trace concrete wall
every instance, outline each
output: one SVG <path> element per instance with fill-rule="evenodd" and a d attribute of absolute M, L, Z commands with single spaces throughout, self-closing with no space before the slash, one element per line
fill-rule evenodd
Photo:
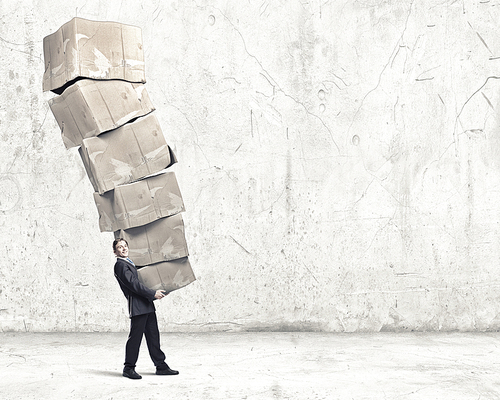
<path fill-rule="evenodd" d="M 142 27 L 146 62 L 147 87 L 168 143 L 173 146 L 180 162 L 174 166 L 187 209 L 184 216 L 192 264 L 198 281 L 172 294 L 156 305 L 162 331 L 307 330 L 339 331 L 422 330 L 495 330 L 500 328 L 499 245 L 500 136 L 498 118 L 500 78 L 500 8 L 497 1 L 284 1 L 198 1 L 44 0 L 7 0 L 0 2 L 0 331 L 118 331 L 128 329 L 125 301 L 112 274 L 111 234 L 100 233 L 90 185 L 76 149 L 67 151 L 46 101 L 53 95 L 42 92 L 43 58 L 42 39 L 73 17 L 121 22 Z"/>

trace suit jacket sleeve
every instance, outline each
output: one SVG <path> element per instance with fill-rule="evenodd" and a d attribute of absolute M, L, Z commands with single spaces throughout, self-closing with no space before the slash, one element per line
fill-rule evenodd
<path fill-rule="evenodd" d="M 116 276 L 123 285 L 128 289 L 135 294 L 145 298 L 151 301 L 155 300 L 155 296 L 156 292 L 153 290 L 148 288 L 139 281 L 137 277 L 128 266 L 125 262 L 117 262 L 114 268 L 114 272 Z"/>

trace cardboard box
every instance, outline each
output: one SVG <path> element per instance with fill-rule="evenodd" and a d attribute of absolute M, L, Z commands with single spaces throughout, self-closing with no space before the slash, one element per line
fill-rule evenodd
<path fill-rule="evenodd" d="M 51 110 L 59 125 L 66 148 L 80 146 L 83 139 L 97 136 L 101 133 L 115 129 L 136 118 L 150 113 L 155 109 L 143 84 L 134 84 L 119 80 L 99 81 L 83 79 L 66 88 L 62 94 L 49 100 Z"/>
<path fill-rule="evenodd" d="M 185 211 L 184 205 L 174 172 L 170 171 L 129 184 L 120 186 L 101 195 L 94 193 L 94 198 L 99 214 L 99 224 L 101 232 L 110 232 L 145 225 L 158 219 L 170 216 Z"/>
<path fill-rule="evenodd" d="M 189 256 L 185 237 L 183 220 L 181 214 L 177 214 L 172 216 L 160 219 L 146 225 L 125 230 L 114 231 L 115 239 L 124 238 L 129 243 L 129 256 L 137 266 L 145 266 L 160 262 L 173 260 Z"/>
<path fill-rule="evenodd" d="M 147 287 L 154 290 L 162 290 L 169 292 L 179 289 L 195 281 L 196 279 L 187 256 L 180 259 L 155 264 L 143 267 L 138 269 L 139 280 Z"/>
<path fill-rule="evenodd" d="M 50 90 L 59 94 L 75 80 L 80 78 L 103 79 L 120 79 L 135 83 L 145 82 L 144 59 L 142 44 L 142 33 L 139 27 L 112 22 L 92 21 L 80 18 L 74 18 L 52 34 L 45 37 L 43 41 L 45 68 L 43 79 L 43 91 Z"/>
<path fill-rule="evenodd" d="M 152 113 L 131 123 L 114 130 L 92 138 L 84 139 L 79 151 L 88 176 L 96 192 L 101 194 L 118 186 L 136 181 L 147 176 L 161 171 L 177 161 L 174 154 L 166 142 L 156 117 Z"/>

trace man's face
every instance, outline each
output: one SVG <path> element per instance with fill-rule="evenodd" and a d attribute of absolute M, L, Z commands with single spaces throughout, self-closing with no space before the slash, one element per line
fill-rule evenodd
<path fill-rule="evenodd" d="M 128 257 L 128 253 L 129 251 L 127 243 L 125 241 L 121 241 L 117 243 L 115 253 L 118 257 L 122 257 L 124 258 Z"/>

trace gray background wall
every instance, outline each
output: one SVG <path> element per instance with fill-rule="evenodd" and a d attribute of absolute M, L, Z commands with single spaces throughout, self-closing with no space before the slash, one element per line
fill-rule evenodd
<path fill-rule="evenodd" d="M 499 240 L 500 141 L 498 116 L 500 77 L 500 3 L 496 1 L 296 1 L 160 1 L 124 2 L 120 0 L 2 0 L 0 8 L 0 331 L 119 331 L 128 329 L 125 301 L 113 276 L 112 233 L 100 233 L 90 184 L 76 149 L 66 150 L 47 102 L 54 95 L 42 92 L 43 58 L 42 39 L 74 17 L 121 22 L 142 27 L 148 89 L 168 143 L 174 148 L 180 162 L 174 167 L 188 211 L 184 215 L 191 261 L 198 280 L 157 303 L 161 331 L 313 330 L 350 332 L 390 330 L 499 330 L 500 295 L 498 278 Z"/>

